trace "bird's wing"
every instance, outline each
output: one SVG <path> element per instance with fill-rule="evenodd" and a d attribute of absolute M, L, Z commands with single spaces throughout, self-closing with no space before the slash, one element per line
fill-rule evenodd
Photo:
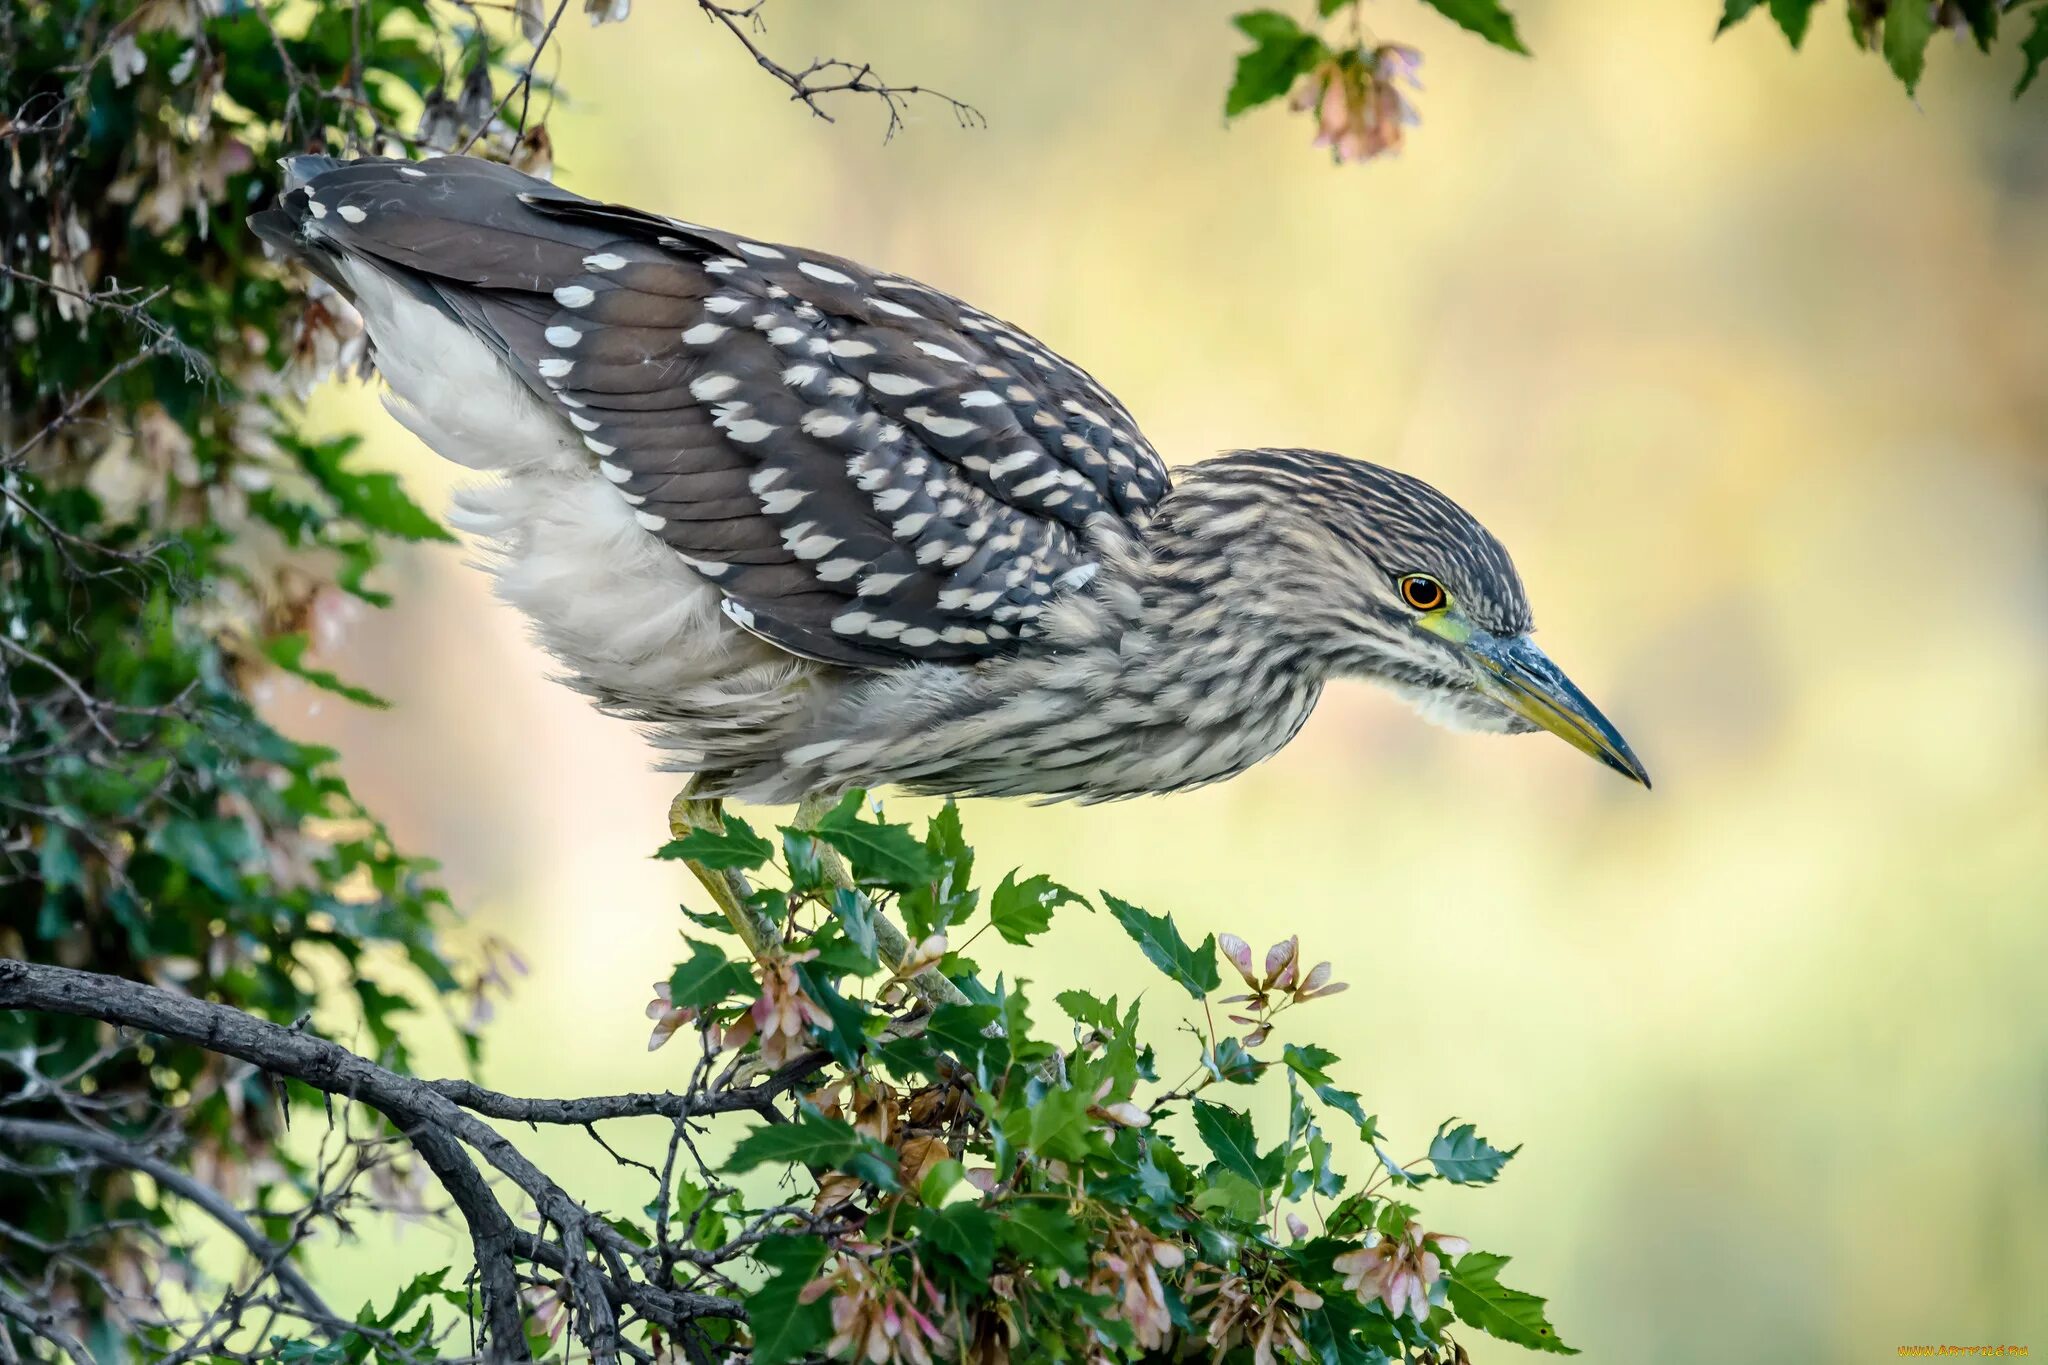
<path fill-rule="evenodd" d="M 1083 528 L 1100 513 L 1139 523 L 1168 489 L 1167 469 L 1124 408 L 1093 379 L 1025 333 L 937 290 L 840 259 L 582 199 L 502 168 L 453 156 L 419 165 L 357 161 L 319 174 L 283 201 L 295 219 L 319 203 L 321 237 L 414 275 L 574 427 L 646 527 L 720 588 L 737 623 L 795 654 L 855 667 L 887 667 L 914 660 L 964 661 L 1013 650 L 1050 600 L 1092 576 L 1095 552 Z"/>

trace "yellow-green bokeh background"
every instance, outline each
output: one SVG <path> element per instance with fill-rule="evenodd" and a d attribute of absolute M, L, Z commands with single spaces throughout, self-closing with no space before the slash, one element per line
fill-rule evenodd
<path fill-rule="evenodd" d="M 886 147 L 875 107 L 842 103 L 837 126 L 806 118 L 681 0 L 644 0 L 628 25 L 565 33 L 567 103 L 548 115 L 564 185 L 919 275 L 1028 327 L 1111 386 L 1176 463 L 1236 445 L 1323 445 L 1415 471 L 1466 503 L 1511 546 L 1534 598 L 1544 644 L 1625 729 L 1659 781 L 1646 796 L 1554 741 L 1445 734 L 1363 685 L 1335 686 L 1296 744 L 1241 780 L 1193 795 L 1091 809 L 969 803 L 985 870 L 1022 865 L 1263 943 L 1294 930 L 1354 988 L 1304 1014 L 1405 1147 L 1454 1112 L 1525 1148 L 1496 1190 L 1428 1192 L 1430 1221 L 1517 1256 L 1513 1282 L 1549 1294 L 1566 1339 L 1617 1363 L 1875 1361 L 1913 1343 L 2048 1345 L 2048 743 L 2048 94 L 2007 105 L 2014 53 L 1993 65 L 1938 38 L 1917 108 L 1824 5 L 1796 59 L 1762 14 L 1714 44 L 1712 0 L 1524 3 L 1530 61 L 1493 51 L 1409 0 L 1375 0 L 1374 26 L 1426 50 L 1423 122 L 1401 160 L 1338 170 L 1307 146 L 1308 124 L 1269 108 L 1226 130 L 1217 111 L 1236 46 L 1221 3 L 775 3 L 766 44 L 789 59 L 844 53 L 974 99 L 990 127 L 964 132 L 935 104 Z M 340 743 L 351 778 L 411 848 L 438 856 L 475 929 L 515 942 L 534 968 L 490 1030 L 485 1079 L 523 1093 L 589 1092 L 680 1084 L 684 1046 L 648 1055 L 641 1006 L 676 958 L 681 868 L 650 862 L 671 789 L 633 733 L 564 690 L 461 554 L 437 547 L 395 567 L 400 606 L 361 623 L 332 666 L 400 703 L 391 713 L 318 711 L 293 727 Z M 979 954 L 1014 975 L 1129 994 L 1149 971 L 1107 919 L 1070 912 L 1037 949 Z M 450 1252 L 436 1231 L 321 1252 L 341 1302 Z M 324 400 L 438 508 L 456 478 L 355 393 Z M 646 1193 L 577 1133 L 522 1137 L 582 1194 L 624 1208 Z M 1177 1007 L 1154 990 L 1162 1040 Z"/>

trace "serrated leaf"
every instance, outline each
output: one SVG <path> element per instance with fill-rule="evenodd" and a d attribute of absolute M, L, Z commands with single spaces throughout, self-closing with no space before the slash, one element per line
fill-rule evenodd
<path fill-rule="evenodd" d="M 674 967 L 669 983 L 670 1000 L 672 1007 L 704 1009 L 719 1005 L 734 993 L 746 990 L 755 985 L 752 973 L 742 966 L 729 960 L 723 950 L 713 944 L 697 940 L 687 940 L 692 952 L 691 959 Z"/>
<path fill-rule="evenodd" d="M 806 995 L 823 1007 L 830 1020 L 830 1027 L 818 1031 L 826 1050 L 843 1065 L 856 1066 L 868 1045 L 866 1025 L 871 1013 L 865 1005 L 849 999 L 839 992 L 829 974 L 820 970 L 822 963 L 814 961 L 796 966 L 795 974 Z"/>
<path fill-rule="evenodd" d="M 861 819 L 865 793 L 853 790 L 819 820 L 813 832 L 846 856 L 857 881 L 881 885 L 905 892 L 930 880 L 934 874 L 933 859 L 906 826 Z"/>
<path fill-rule="evenodd" d="M 1283 1156 L 1279 1148 L 1263 1157 L 1258 1153 L 1253 1122 L 1248 1115 L 1223 1105 L 1197 1100 L 1193 1106 L 1197 1132 L 1204 1144 L 1222 1167 L 1246 1178 L 1262 1189 L 1269 1188 L 1280 1179 Z"/>
<path fill-rule="evenodd" d="M 1724 0 L 1723 13 L 1716 27 L 1715 36 L 1719 36 L 1738 23 L 1754 10 L 1761 0 Z"/>
<path fill-rule="evenodd" d="M 1798 50 L 1809 27 L 1812 10 L 1819 0 L 1769 0 L 1770 12 L 1792 48 Z"/>
<path fill-rule="evenodd" d="M 1527 50 L 1518 36 L 1513 16 L 1495 0 L 1424 0 L 1452 21 L 1492 43 L 1512 52 L 1527 55 Z"/>
<path fill-rule="evenodd" d="M 806 1108 L 792 1121 L 755 1130 L 736 1144 L 728 1161 L 729 1168 L 740 1173 L 766 1164 L 801 1165 L 838 1169 L 890 1192 L 898 1187 L 895 1155 L 888 1147 L 855 1131 L 849 1124 Z"/>
<path fill-rule="evenodd" d="M 1885 58 L 1910 95 L 1916 90 L 1924 69 L 1925 51 L 1935 29 L 1932 6 L 1920 0 L 1895 0 L 1886 7 L 1882 45 Z"/>
<path fill-rule="evenodd" d="M 829 1251 L 822 1238 L 806 1236 L 775 1236 L 754 1247 L 752 1257 L 775 1272 L 758 1290 L 747 1297 L 748 1315 L 754 1339 L 752 1359 L 758 1365 L 787 1365 L 811 1354 L 831 1336 L 830 1301 L 823 1298 L 805 1305 L 800 1299 L 801 1289 L 815 1277 Z"/>
<path fill-rule="evenodd" d="M 689 860 L 711 869 L 759 869 L 773 856 L 773 845 L 736 816 L 724 814 L 722 831 L 697 829 L 663 846 L 654 856 L 664 860 Z"/>
<path fill-rule="evenodd" d="M 2032 14 L 2032 27 L 2019 46 L 2024 60 L 2023 71 L 2013 91 L 2013 98 L 2018 99 L 2034 82 L 2044 62 L 2048 62 L 2048 6 L 2035 8 Z"/>
<path fill-rule="evenodd" d="M 1029 1268 L 1078 1272 L 1086 1266 L 1089 1258 L 1089 1239 L 1081 1233 L 1071 1216 L 1062 1210 L 1048 1205 L 1019 1201 L 1002 1207 L 1003 1217 L 997 1222 L 997 1236 L 1002 1245 L 1009 1249 Z"/>
<path fill-rule="evenodd" d="M 975 1278 L 984 1280 L 993 1271 L 995 1248 L 995 1217 L 976 1204 L 964 1201 L 927 1213 L 922 1220 L 922 1231 L 928 1244 L 957 1261 Z"/>
<path fill-rule="evenodd" d="M 901 896 L 896 906 L 912 939 L 918 941 L 941 929 L 971 918 L 979 896 L 972 886 L 974 851 L 966 842 L 957 804 L 950 800 L 927 821 L 924 846 L 932 867 L 930 879 L 912 888 Z"/>
<path fill-rule="evenodd" d="M 344 468 L 344 462 L 360 443 L 359 438 L 352 437 L 298 447 L 302 465 L 342 512 L 367 527 L 401 539 L 414 541 L 433 540 L 452 542 L 456 538 L 409 498 L 395 475 L 382 472 L 361 473 Z"/>
<path fill-rule="evenodd" d="M 1455 1184 L 1485 1184 L 1493 1181 L 1505 1165 L 1521 1148 L 1498 1150 L 1477 1134 L 1474 1124 L 1466 1123 L 1451 1129 L 1447 1126 L 1439 1127 L 1426 1156 L 1440 1177 Z"/>
<path fill-rule="evenodd" d="M 1545 1299 L 1499 1285 L 1497 1276 L 1510 1258 L 1476 1250 L 1460 1258 L 1446 1272 L 1446 1292 L 1451 1309 L 1462 1322 L 1503 1340 L 1533 1349 L 1560 1354 L 1578 1354 L 1576 1350 L 1562 1343 L 1544 1314 Z"/>
<path fill-rule="evenodd" d="M 1201 999 L 1220 985 L 1220 975 L 1216 960 L 1214 935 L 1207 936 L 1198 948 L 1190 948 L 1180 934 L 1169 915 L 1152 915 L 1103 891 L 1102 900 L 1133 940 L 1137 942 L 1149 960 L 1196 999 Z"/>
<path fill-rule="evenodd" d="M 272 637 L 263 644 L 263 654 L 275 665 L 314 686 L 371 709 L 389 709 L 391 702 L 365 688 L 346 682 L 332 672 L 316 668 L 304 663 L 304 656 L 310 647 L 310 640 L 302 632 Z"/>
<path fill-rule="evenodd" d="M 1412 1188 L 1421 1185 L 1427 1177 L 1416 1175 L 1404 1167 L 1396 1160 L 1378 1142 L 1372 1142 L 1372 1148 L 1383 1168 L 1398 1184 Z"/>
<path fill-rule="evenodd" d="M 1091 1151 L 1090 1137 L 1096 1122 L 1087 1112 L 1093 1102 L 1090 1095 L 1077 1089 L 1054 1089 L 1048 1091 L 1031 1106 L 1025 1142 L 1031 1150 L 1044 1158 L 1074 1162 L 1086 1159 Z"/>
<path fill-rule="evenodd" d="M 1048 929 L 1054 909 L 1065 904 L 1086 902 L 1078 894 L 1042 875 L 1035 875 L 1017 883 L 1014 870 L 1005 876 L 992 895 L 990 903 L 991 922 L 1005 940 L 1018 945 L 1027 945 L 1031 937 Z"/>
<path fill-rule="evenodd" d="M 1213 1051 L 1205 1051 L 1203 1059 L 1204 1067 L 1214 1079 L 1223 1082 L 1246 1085 L 1254 1084 L 1264 1071 L 1265 1064 L 1251 1055 L 1237 1038 L 1226 1036 L 1220 1040 Z"/>
<path fill-rule="evenodd" d="M 879 962 L 874 907 L 867 897 L 858 891 L 843 887 L 836 890 L 830 903 L 831 910 L 849 941 L 871 965 Z"/>
<path fill-rule="evenodd" d="M 1958 0 L 1958 5 L 1970 27 L 1973 38 L 1981 52 L 1988 53 L 1997 36 L 1998 22 L 2001 6 L 2000 0 Z"/>
<path fill-rule="evenodd" d="M 1314 1045 L 1300 1046 L 1289 1044 L 1283 1047 L 1282 1061 L 1306 1082 L 1320 1101 L 1353 1120 L 1360 1128 L 1362 1137 L 1370 1142 L 1371 1119 L 1365 1114 L 1358 1096 L 1335 1085 L 1325 1068 L 1339 1059 L 1336 1054 Z"/>
<path fill-rule="evenodd" d="M 1234 78 L 1226 97 L 1225 118 L 1234 117 L 1258 105 L 1284 96 L 1299 78 L 1314 68 L 1328 53 L 1320 39 L 1302 29 L 1291 17 L 1269 9 L 1237 14 L 1231 22 L 1256 44 L 1252 50 L 1238 56 Z"/>
<path fill-rule="evenodd" d="M 1086 991 L 1071 990 L 1057 993 L 1055 1002 L 1078 1024 L 1108 1034 L 1115 1033 L 1119 1023 L 1114 999 L 1106 1003 Z"/>

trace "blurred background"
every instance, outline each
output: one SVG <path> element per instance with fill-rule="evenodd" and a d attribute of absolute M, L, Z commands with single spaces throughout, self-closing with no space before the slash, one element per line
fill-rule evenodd
<path fill-rule="evenodd" d="M 1269 107 L 1226 129 L 1219 112 L 1238 42 L 1221 3 L 774 4 L 764 45 L 786 61 L 845 55 L 975 102 L 990 126 L 964 131 L 935 103 L 886 146 L 879 105 L 840 103 L 837 125 L 808 118 L 691 7 L 644 0 L 628 24 L 566 34 L 562 102 L 546 111 L 563 185 L 925 278 L 1028 328 L 1118 392 L 1172 462 L 1248 444 L 1325 446 L 1416 472 L 1469 506 L 1514 550 L 1548 649 L 1625 731 L 1659 783 L 1646 795 L 1552 739 L 1446 734 L 1363 684 L 1333 687 L 1298 742 L 1242 779 L 1196 794 L 1086 810 L 969 802 L 964 815 L 989 879 L 1017 865 L 1264 945 L 1293 931 L 1354 988 L 1299 1015 L 1408 1156 L 1452 1112 L 1522 1152 L 1494 1190 L 1425 1190 L 1427 1221 L 1517 1257 L 1511 1282 L 1549 1296 L 1562 1335 L 1598 1360 L 1874 1361 L 1910 1344 L 2048 1343 L 2048 395 L 2048 96 L 2007 103 L 2012 72 L 1938 38 L 1917 108 L 1825 7 L 1800 56 L 1761 17 L 1711 43 L 1717 4 L 1579 0 L 1518 6 L 1534 61 L 1507 56 L 1404 0 L 1370 10 L 1378 34 L 1424 50 L 1422 119 L 1401 159 L 1333 169 L 1304 119 Z M 458 551 L 422 547 L 392 575 L 399 606 L 361 619 L 328 664 L 398 703 L 385 714 L 280 699 L 287 728 L 340 746 L 352 783 L 410 849 L 438 857 L 472 934 L 511 942 L 531 967 L 488 1031 L 483 1080 L 508 1091 L 565 1094 L 681 1085 L 689 1041 L 649 1055 L 641 1007 L 678 957 L 686 872 L 653 860 L 674 786 L 633 732 L 568 692 Z M 1130 992 L 1156 979 L 1109 919 L 1070 911 L 1035 951 L 976 944 L 983 966 L 1057 988 Z M 320 1253 L 337 1295 L 377 1294 L 452 1248 L 419 1227 Z M 438 509 L 458 478 L 350 388 L 325 394 L 317 418 L 372 430 L 376 455 Z M 521 1137 L 598 1203 L 638 1206 L 648 1192 L 579 1133 Z M 430 1068 L 461 1069 L 440 1030 L 421 1028 Z M 1154 989 L 1160 1041 L 1178 1016 Z"/>

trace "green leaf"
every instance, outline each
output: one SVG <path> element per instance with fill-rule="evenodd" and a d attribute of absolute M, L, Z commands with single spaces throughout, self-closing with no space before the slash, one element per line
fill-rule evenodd
<path fill-rule="evenodd" d="M 1074 1272 L 1084 1269 L 1089 1260 L 1089 1240 L 1064 1210 L 1044 1204 L 1019 1202 L 1002 1206 L 1002 1215 L 997 1224 L 997 1235 L 1000 1242 L 1030 1268 Z"/>
<path fill-rule="evenodd" d="M 1362 1132 L 1370 1126 L 1370 1120 L 1364 1111 L 1357 1095 L 1336 1086 L 1324 1068 L 1340 1059 L 1335 1054 L 1315 1045 L 1300 1046 L 1289 1044 L 1283 1047 L 1282 1061 L 1309 1085 L 1316 1096 L 1325 1104 L 1350 1118 L 1359 1125 Z"/>
<path fill-rule="evenodd" d="M 1225 117 L 1235 117 L 1256 106 L 1284 96 L 1300 77 L 1310 72 L 1328 53 L 1320 38 L 1303 30 L 1291 17 L 1270 9 L 1237 14 L 1232 22 L 1255 43 L 1254 49 L 1238 56 L 1234 79 L 1226 96 Z"/>
<path fill-rule="evenodd" d="M 974 1279 L 985 1280 L 993 1270 L 995 1250 L 995 1217 L 990 1213 L 972 1202 L 960 1202 L 925 1214 L 921 1220 L 923 1233 L 928 1244 L 957 1261 Z"/>
<path fill-rule="evenodd" d="M 1318 16 L 1325 19 L 1330 18 L 1348 5 L 1356 4 L 1359 0 L 1318 0 L 1317 6 Z"/>
<path fill-rule="evenodd" d="M 1887 61 L 1910 95 L 1916 90 L 1924 69 L 1925 50 L 1935 28 L 1932 6 L 1920 0 L 1894 0 L 1886 7 L 1883 37 L 1883 51 Z"/>
<path fill-rule="evenodd" d="M 1054 908 L 1071 903 L 1086 904 L 1085 900 L 1074 892 L 1042 875 L 1034 875 L 1020 883 L 1014 882 L 1015 870 L 1005 876 L 993 894 L 990 905 L 991 922 L 1004 939 L 1014 944 L 1025 945 L 1034 936 L 1045 931 L 1049 926 Z"/>
<path fill-rule="evenodd" d="M 1561 1342 L 1544 1315 L 1545 1299 L 1499 1285 L 1497 1276 L 1510 1258 L 1476 1250 L 1460 1258 L 1446 1273 L 1447 1295 L 1451 1309 L 1461 1321 L 1505 1341 L 1538 1350 L 1562 1354 L 1579 1353 Z"/>
<path fill-rule="evenodd" d="M 395 475 L 381 472 L 361 473 L 342 468 L 344 460 L 361 443 L 359 438 L 352 436 L 333 441 L 299 445 L 300 460 L 310 476 L 327 492 L 341 512 L 372 529 L 402 539 L 414 541 L 431 540 L 453 542 L 456 538 L 409 498 Z"/>
<path fill-rule="evenodd" d="M 1076 1162 L 1086 1159 L 1091 1152 L 1090 1137 L 1096 1122 L 1087 1112 L 1093 1102 L 1091 1095 L 1077 1088 L 1048 1090 L 1029 1110 L 1029 1122 L 1025 1143 L 1032 1151 L 1045 1158 Z"/>
<path fill-rule="evenodd" d="M 1959 0 L 1958 6 L 1966 18 L 1980 52 L 1989 53 L 1997 34 L 1999 14 L 2001 7 L 2000 0 Z"/>
<path fill-rule="evenodd" d="M 912 940 L 920 940 L 945 927 L 971 917 L 977 902 L 977 893 L 971 885 L 975 852 L 966 842 L 957 804 L 950 800 L 927 821 L 924 846 L 932 867 L 930 878 L 902 894 L 897 905 Z"/>
<path fill-rule="evenodd" d="M 934 873 L 932 859 L 922 844 L 912 836 L 907 826 L 860 819 L 865 794 L 858 790 L 850 792 L 819 820 L 814 832 L 847 857 L 857 881 L 882 885 L 904 892 L 930 880 Z"/>
<path fill-rule="evenodd" d="M 736 816 L 724 814 L 722 831 L 693 830 L 681 839 L 673 840 L 661 848 L 655 856 L 665 860 L 689 860 L 711 869 L 757 869 L 767 863 L 774 853 L 773 845 Z"/>
<path fill-rule="evenodd" d="M 1475 1126 L 1469 1122 L 1450 1129 L 1447 1122 L 1438 1129 L 1426 1156 L 1442 1178 L 1456 1184 L 1485 1184 L 1493 1181 L 1507 1162 L 1520 1150 L 1519 1146 L 1504 1151 L 1494 1147 L 1476 1133 Z"/>
<path fill-rule="evenodd" d="M 310 647 L 309 638 L 301 632 L 271 638 L 263 644 L 263 654 L 277 666 L 315 686 L 372 709 L 389 709 L 390 701 L 362 687 L 347 683 L 333 673 L 306 665 L 302 658 Z"/>
<path fill-rule="evenodd" d="M 1158 968 L 1198 1000 L 1220 986 L 1220 976 L 1216 961 L 1214 935 L 1206 936 L 1199 948 L 1190 948 L 1180 934 L 1169 915 L 1152 915 L 1103 891 L 1103 902 L 1145 954 Z"/>
<path fill-rule="evenodd" d="M 825 1116 L 807 1107 L 792 1122 L 759 1128 L 736 1144 L 728 1161 L 729 1169 L 740 1173 L 767 1164 L 797 1164 L 841 1170 L 885 1191 L 898 1189 L 895 1155 L 888 1147 L 862 1135 L 845 1122 Z"/>
<path fill-rule="evenodd" d="M 871 901 L 862 893 L 843 887 L 836 890 L 830 903 L 831 910 L 847 938 L 871 965 L 879 962 L 874 909 Z"/>
<path fill-rule="evenodd" d="M 1756 7 L 1760 0 L 1725 0 L 1723 14 L 1716 28 L 1715 34 L 1716 38 L 1742 20 Z"/>
<path fill-rule="evenodd" d="M 1527 55 L 1527 50 L 1518 36 L 1513 16 L 1495 0 L 1424 0 L 1452 21 L 1492 43 L 1512 52 Z"/>
<path fill-rule="evenodd" d="M 240 896 L 243 885 L 239 868 L 255 851 L 247 828 L 238 820 L 173 818 L 151 832 L 147 845 L 224 899 L 232 902 Z"/>
<path fill-rule="evenodd" d="M 1191 1202 L 1197 1211 L 1208 1214 L 1218 1214 L 1244 1222 L 1258 1222 L 1266 1206 L 1265 1190 L 1258 1184 L 1233 1171 L 1226 1170 L 1213 1174 L 1202 1181 Z"/>
<path fill-rule="evenodd" d="M 1120 1025 L 1116 998 L 1106 1002 L 1085 991 L 1070 990 L 1056 994 L 1055 1001 L 1075 1022 L 1108 1035 L 1117 1033 Z"/>
<path fill-rule="evenodd" d="M 992 1086 L 1008 1069 L 1012 1057 L 1008 1037 L 990 1030 L 1002 1017 L 1002 1009 L 995 1004 L 979 1005 L 942 1004 L 933 1009 L 923 1036 L 931 1044 L 973 1070 L 982 1084 Z"/>
<path fill-rule="evenodd" d="M 1213 1052 L 1204 1051 L 1203 1064 L 1211 1076 L 1218 1081 L 1246 1085 L 1254 1084 L 1264 1072 L 1265 1064 L 1251 1055 L 1237 1038 L 1226 1036 L 1220 1040 Z"/>
<path fill-rule="evenodd" d="M 670 1000 L 673 1007 L 703 1009 L 720 1005 L 732 994 L 748 989 L 755 983 L 752 973 L 742 966 L 729 960 L 723 950 L 711 943 L 697 940 L 686 940 L 692 952 L 691 959 L 674 967 L 669 983 Z"/>
<path fill-rule="evenodd" d="M 824 1046 L 838 1062 L 849 1067 L 857 1065 L 868 1044 L 866 1028 L 870 1013 L 865 1004 L 850 1000 L 837 989 L 829 973 L 821 970 L 822 962 L 814 961 L 796 966 L 795 973 L 806 995 L 821 1005 L 830 1019 L 830 1027 L 821 1031 Z"/>
<path fill-rule="evenodd" d="M 1262 1157 L 1257 1150 L 1254 1125 L 1248 1115 L 1226 1106 L 1196 1099 L 1193 1106 L 1197 1134 L 1219 1163 L 1228 1170 L 1243 1176 L 1262 1189 L 1270 1188 L 1280 1180 L 1283 1155 L 1279 1150 Z"/>
<path fill-rule="evenodd" d="M 2024 69 L 2013 91 L 2013 98 L 2018 99 L 2033 83 L 2044 62 L 2048 62 L 2048 5 L 2034 9 L 2032 13 L 2032 27 L 2021 43 L 2020 50 L 2024 59 Z"/>
<path fill-rule="evenodd" d="M 751 1358 L 758 1365 L 787 1365 L 811 1354 L 832 1335 L 829 1297 L 807 1304 L 800 1302 L 801 1291 L 817 1274 L 829 1252 L 824 1240 L 818 1236 L 773 1236 L 753 1248 L 752 1257 L 775 1273 L 757 1291 L 747 1296 L 748 1316 L 755 1340 Z"/>
<path fill-rule="evenodd" d="M 965 1168 L 960 1161 L 950 1158 L 945 1158 L 929 1165 L 920 1181 L 918 1193 L 921 1202 L 935 1208 L 943 1204 L 947 1196 L 964 1178 Z"/>
<path fill-rule="evenodd" d="M 1819 0 L 1769 0 L 1770 12 L 1793 49 L 1798 50 L 1810 25 L 1811 12 Z"/>

